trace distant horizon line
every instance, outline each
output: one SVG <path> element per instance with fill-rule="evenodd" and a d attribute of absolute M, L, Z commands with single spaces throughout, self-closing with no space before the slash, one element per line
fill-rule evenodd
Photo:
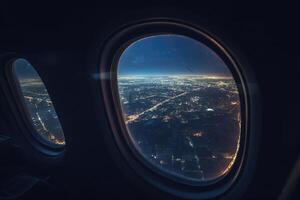
<path fill-rule="evenodd" d="M 215 79 L 233 79 L 233 76 L 228 75 L 210 74 L 147 74 L 143 75 L 139 74 L 134 74 L 120 75 L 119 73 L 118 77 L 122 78 L 139 77 L 162 77 L 160 76 L 169 77 L 196 77 L 200 78 Z"/>

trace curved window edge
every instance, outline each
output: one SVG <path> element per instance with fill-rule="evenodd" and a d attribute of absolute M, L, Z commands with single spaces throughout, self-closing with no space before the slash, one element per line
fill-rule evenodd
<path fill-rule="evenodd" d="M 228 190 L 239 177 L 244 164 L 245 155 L 247 150 L 249 117 L 248 87 L 244 76 L 241 71 L 241 66 L 232 55 L 232 53 L 223 45 L 210 34 L 203 30 L 183 22 L 164 20 L 152 20 L 144 22 L 140 22 L 122 28 L 111 36 L 106 42 L 101 56 L 100 65 L 100 81 L 107 114 L 117 146 L 129 165 L 144 179 L 160 189 L 169 193 L 184 197 L 189 196 L 195 196 L 200 198 L 210 196 L 218 196 Z M 233 75 L 234 79 L 237 83 L 240 96 L 241 106 L 241 122 L 241 136 L 239 150 L 237 157 L 232 170 L 223 178 L 211 184 L 204 184 L 196 185 L 183 183 L 170 179 L 157 171 L 153 171 L 143 164 L 136 154 L 132 152 L 133 151 L 123 135 L 126 130 L 122 124 L 124 120 L 120 120 L 120 105 L 118 105 L 118 100 L 114 91 L 116 91 L 116 68 L 118 59 L 126 47 L 136 40 L 152 35 L 162 34 L 163 33 L 183 35 L 202 42 L 218 54 L 225 62 Z"/>
<path fill-rule="evenodd" d="M 25 56 L 21 56 L 16 54 L 9 54 L 4 61 L 4 74 L 6 79 L 5 81 L 7 85 L 8 89 L 5 93 L 6 93 L 6 98 L 9 99 L 10 106 L 12 109 L 12 113 L 16 122 L 16 125 L 20 133 L 14 134 L 15 136 L 22 146 L 22 148 L 25 148 L 24 153 L 30 157 L 34 156 L 38 161 L 54 163 L 60 160 L 59 158 L 62 158 L 64 154 L 66 146 L 66 142 L 64 145 L 51 145 L 50 143 L 43 141 L 43 139 L 38 137 L 39 134 L 35 128 L 33 124 L 27 107 L 26 106 L 25 101 L 23 95 L 21 91 L 20 85 L 16 76 L 13 69 L 13 62 L 18 59 L 25 59 L 30 63 L 29 59 Z M 40 77 L 43 82 L 43 80 L 36 68 L 31 64 L 33 68 Z M 38 152 L 42 153 L 43 156 L 39 156 Z M 48 93 L 47 86 L 43 83 Z M 60 125 L 61 123 L 60 119 L 59 121 Z M 53 159 L 48 160 L 52 157 Z"/>

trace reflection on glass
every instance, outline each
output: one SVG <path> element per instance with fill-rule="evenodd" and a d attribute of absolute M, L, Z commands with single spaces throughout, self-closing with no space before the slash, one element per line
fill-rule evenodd
<path fill-rule="evenodd" d="M 240 132 L 240 103 L 238 89 L 230 71 L 220 57 L 212 50 L 200 42 L 184 36 L 174 35 L 158 35 L 139 40 L 127 47 L 121 56 L 118 65 L 118 86 L 123 115 L 130 136 L 138 152 L 150 163 L 157 168 L 165 172 L 185 179 L 202 182 L 215 180 L 226 174 L 231 168 L 235 160 L 239 148 Z"/>
<path fill-rule="evenodd" d="M 33 67 L 27 60 L 19 58 L 14 61 L 12 65 L 13 71 L 20 86 L 21 92 L 24 98 L 25 103 L 35 129 L 38 134 L 38 136 L 48 143 L 57 145 L 61 146 L 65 145 L 65 140 L 63 131 L 55 110 L 51 100 L 44 84 L 40 77 L 37 73 Z"/>

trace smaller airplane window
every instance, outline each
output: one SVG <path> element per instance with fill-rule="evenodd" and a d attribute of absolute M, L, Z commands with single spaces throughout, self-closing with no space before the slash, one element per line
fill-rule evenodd
<path fill-rule="evenodd" d="M 21 58 L 15 60 L 12 64 L 12 69 L 18 83 L 19 83 L 21 94 L 23 96 L 26 107 L 30 118 L 35 129 L 35 135 L 41 139 L 45 142 L 50 145 L 61 146 L 65 146 L 65 140 L 63 131 L 59 120 L 54 107 L 44 84 L 40 77 L 32 65 L 26 60 Z"/>

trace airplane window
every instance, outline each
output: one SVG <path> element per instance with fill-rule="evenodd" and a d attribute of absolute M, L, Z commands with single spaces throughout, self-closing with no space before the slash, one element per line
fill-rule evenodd
<path fill-rule="evenodd" d="M 65 141 L 64 134 L 60 123 L 54 107 L 44 84 L 37 72 L 29 62 L 22 58 L 20 58 L 15 60 L 12 64 L 12 69 L 18 83 L 19 83 L 21 95 L 22 95 L 30 118 L 35 129 L 36 130 L 34 135 L 39 139 L 49 145 L 60 146 L 65 146 Z"/>
<path fill-rule="evenodd" d="M 140 157 L 153 169 L 168 176 L 190 181 L 205 182 L 218 180 L 226 175 L 232 168 L 239 150 L 241 130 L 241 111 L 239 93 L 236 82 L 229 68 L 217 53 L 200 41 L 185 36 L 173 34 L 161 34 L 140 39 L 130 44 L 122 53 L 118 61 L 117 78 L 118 94 L 122 112 L 122 116 L 127 129 L 127 133 L 133 146 L 137 151 Z"/>

